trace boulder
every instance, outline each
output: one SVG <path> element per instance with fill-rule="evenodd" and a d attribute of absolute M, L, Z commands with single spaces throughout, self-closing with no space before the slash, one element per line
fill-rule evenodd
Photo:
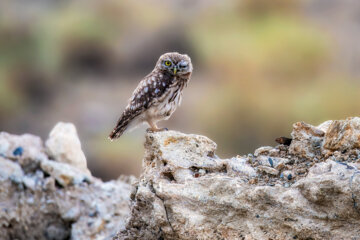
<path fill-rule="evenodd" d="M 256 150 L 254 155 L 240 156 L 228 159 L 221 159 L 216 156 L 216 144 L 207 137 L 170 131 L 146 134 L 145 153 L 143 164 L 143 172 L 132 194 L 131 202 L 131 215 L 125 229 L 121 229 L 114 239 L 253 239 L 354 239 L 360 235 L 360 172 L 357 168 L 358 162 L 356 137 L 358 128 L 357 119 L 348 119 L 340 122 L 335 121 L 316 127 L 302 122 L 294 124 L 293 139 L 290 146 L 263 147 Z M 331 145 L 332 154 L 325 154 L 329 149 Z"/>
<path fill-rule="evenodd" d="M 47 156 L 41 138 L 28 134 L 19 136 L 1 132 L 0 137 L 0 240 L 27 239 L 46 240 L 51 239 L 55 240 L 70 239 L 82 240 L 95 239 L 111 239 L 116 233 L 118 229 L 123 229 L 130 212 L 129 202 L 132 187 L 131 182 L 135 181 L 135 177 L 125 177 L 105 183 L 90 175 L 84 164 L 85 159 L 81 150 L 79 140 L 75 137 L 73 125 L 66 125 L 60 124 L 57 129 L 64 129 L 68 128 L 69 132 L 61 134 L 56 133 L 51 135 L 48 146 L 55 155 Z M 75 164 L 72 159 L 83 159 L 75 163 L 82 163 L 81 167 Z M 51 160 L 56 156 L 59 161 Z M 69 145 L 74 144 L 74 149 Z"/>

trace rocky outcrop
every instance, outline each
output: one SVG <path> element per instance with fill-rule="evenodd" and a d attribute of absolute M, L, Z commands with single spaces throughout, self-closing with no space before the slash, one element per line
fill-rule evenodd
<path fill-rule="evenodd" d="M 124 177 L 105 183 L 93 177 L 86 167 L 86 161 L 74 125 L 61 123 L 54 128 L 44 146 L 40 138 L 28 134 L 17 136 L 0 132 L 0 239 L 112 239 L 229 239 L 259 240 L 268 239 L 278 240 L 283 239 L 357 239 L 360 235 L 360 135 L 360 118 L 350 118 L 342 121 L 328 121 L 318 126 L 314 126 L 301 122 L 293 124 L 292 139 L 278 138 L 283 143 L 275 147 L 267 146 L 256 149 L 253 154 L 224 159 L 215 156 L 216 144 L 206 137 L 170 131 L 146 134 L 145 151 L 142 174 L 138 180 L 132 177 Z"/>
<path fill-rule="evenodd" d="M 247 156 L 238 156 L 228 159 L 221 159 L 215 155 L 216 144 L 206 137 L 195 135 L 188 135 L 172 131 L 146 134 L 145 153 L 143 164 L 143 172 L 131 195 L 131 216 L 125 228 L 114 239 L 271 239 L 357 239 L 360 235 L 360 171 L 358 171 L 360 154 L 360 118 L 350 118 L 342 121 L 329 121 L 317 127 L 301 122 L 295 123 L 290 146 L 262 147 Z"/>
<path fill-rule="evenodd" d="M 116 233 L 118 229 L 123 229 L 130 212 L 129 199 L 132 177 L 126 177 L 105 183 L 98 179 L 92 177 L 86 166 L 86 160 L 82 151 L 75 127 L 71 124 L 60 123 L 52 131 L 45 147 L 40 138 L 29 134 L 18 136 L 9 134 L 4 132 L 0 133 L 0 240 L 7 240 L 20 239 L 33 240 L 49 239 L 53 240 L 72 239 L 111 239 Z"/>

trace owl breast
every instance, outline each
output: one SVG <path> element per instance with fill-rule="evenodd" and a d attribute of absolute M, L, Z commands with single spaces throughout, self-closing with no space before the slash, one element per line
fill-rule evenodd
<path fill-rule="evenodd" d="M 159 121 L 162 120 L 167 120 L 173 114 L 177 107 L 181 104 L 182 96 L 182 91 L 184 87 L 184 83 L 182 82 L 176 82 L 175 80 L 175 82 L 163 95 L 158 101 L 158 102 L 151 107 L 148 112 L 149 117 L 150 117 Z"/>

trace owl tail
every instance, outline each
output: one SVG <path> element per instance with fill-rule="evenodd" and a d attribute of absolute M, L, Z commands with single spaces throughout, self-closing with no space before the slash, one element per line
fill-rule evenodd
<path fill-rule="evenodd" d="M 110 134 L 109 137 L 110 140 L 113 140 L 120 137 L 122 135 L 129 125 L 130 121 L 134 118 L 131 115 L 126 112 L 125 111 L 119 119 L 116 126 Z"/>

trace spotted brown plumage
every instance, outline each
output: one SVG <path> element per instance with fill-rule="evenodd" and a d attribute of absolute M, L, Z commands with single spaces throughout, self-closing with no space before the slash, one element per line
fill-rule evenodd
<path fill-rule="evenodd" d="M 163 120 L 167 120 L 181 103 L 183 89 L 186 87 L 191 75 L 193 69 L 191 59 L 186 55 L 174 52 L 164 54 L 160 57 L 153 71 L 149 74 L 140 82 L 129 100 L 129 102 L 118 121 L 116 126 L 110 134 L 109 136 L 110 140 L 120 137 L 124 131 L 132 127 L 134 127 L 144 122 L 148 123 L 151 131 L 159 131 L 164 130 L 157 127 L 156 122 Z"/>

